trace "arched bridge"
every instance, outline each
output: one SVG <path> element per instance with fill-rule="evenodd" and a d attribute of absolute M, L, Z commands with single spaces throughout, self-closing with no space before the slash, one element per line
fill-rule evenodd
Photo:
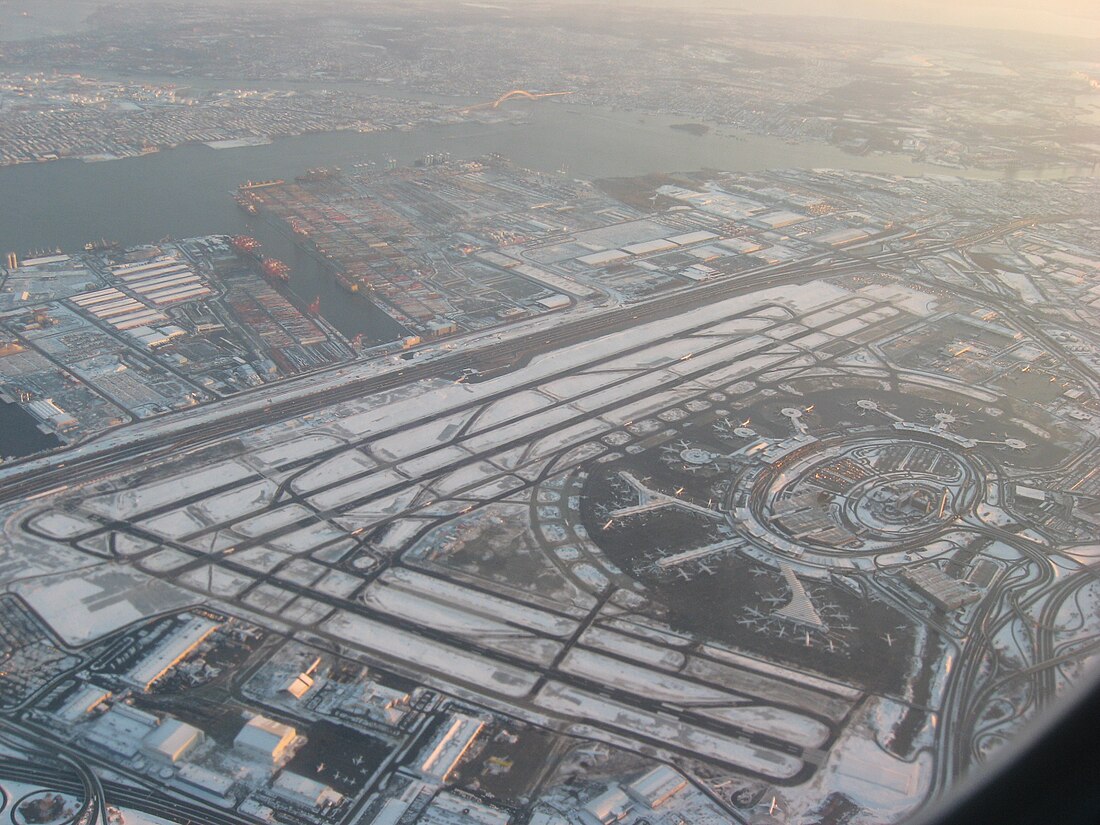
<path fill-rule="evenodd" d="M 502 104 L 511 99 L 520 98 L 532 100 L 537 100 L 542 98 L 564 96 L 573 93 L 569 91 L 543 92 L 535 92 L 517 88 L 509 91 L 501 95 L 493 101 L 473 105 L 462 111 L 471 111 L 488 108 L 495 109 L 499 108 Z"/>

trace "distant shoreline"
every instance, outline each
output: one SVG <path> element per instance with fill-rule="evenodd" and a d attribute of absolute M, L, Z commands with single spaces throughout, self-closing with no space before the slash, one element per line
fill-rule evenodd
<path fill-rule="evenodd" d="M 694 122 L 670 124 L 669 128 L 689 133 L 699 137 L 706 135 L 711 131 L 711 127 L 707 124 Z"/>

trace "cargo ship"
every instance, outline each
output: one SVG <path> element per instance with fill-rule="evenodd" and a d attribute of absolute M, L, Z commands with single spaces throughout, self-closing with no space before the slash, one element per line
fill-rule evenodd
<path fill-rule="evenodd" d="M 264 276 L 268 279 L 285 283 L 289 281 L 290 269 L 288 265 L 278 259 L 272 258 L 264 258 L 262 261 L 262 268 Z"/>
<path fill-rule="evenodd" d="M 260 249 L 260 242 L 251 236 L 236 235 L 231 238 L 231 244 L 236 252 L 255 253 Z"/>
<path fill-rule="evenodd" d="M 350 293 L 357 293 L 359 290 L 359 283 L 342 273 L 336 273 L 336 282 L 341 288 Z"/>
<path fill-rule="evenodd" d="M 256 182 L 250 180 L 238 187 L 239 191 L 247 191 L 285 184 L 285 181 L 281 179 L 273 179 L 269 180 Z"/>
<path fill-rule="evenodd" d="M 253 215 L 258 214 L 258 208 L 253 199 L 244 193 L 239 193 L 234 196 L 234 200 L 241 209 Z"/>
<path fill-rule="evenodd" d="M 255 191 L 269 187 L 276 186 L 286 183 L 282 178 L 258 182 L 250 181 L 238 186 L 238 191 L 233 197 L 239 207 L 250 214 L 257 214 L 259 205 L 262 201 Z"/>
<path fill-rule="evenodd" d="M 101 239 L 87 243 L 84 246 L 85 251 L 90 252 L 96 252 L 115 249 L 120 246 L 117 241 L 110 241 L 101 238 Z"/>
<path fill-rule="evenodd" d="M 325 180 L 337 177 L 341 174 L 341 169 L 338 167 L 329 168 L 320 167 L 316 168 L 307 169 L 306 173 L 295 178 L 295 182 L 302 183 Z"/>

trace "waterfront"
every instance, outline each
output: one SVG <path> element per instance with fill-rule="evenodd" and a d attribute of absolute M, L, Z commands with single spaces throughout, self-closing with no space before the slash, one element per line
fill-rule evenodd
<path fill-rule="evenodd" d="M 856 156 L 822 143 L 791 144 L 778 139 L 752 135 L 732 135 L 720 128 L 700 136 L 669 128 L 684 119 L 562 104 L 515 104 L 523 123 L 467 123 L 406 131 L 321 133 L 282 139 L 271 144 L 219 150 L 193 144 L 137 158 L 98 163 L 69 160 L 0 168 L 0 251 L 24 253 L 33 249 L 78 250 L 87 242 L 103 238 L 129 245 L 158 240 L 221 233 L 256 235 L 266 251 L 291 263 L 293 290 L 306 304 L 318 296 L 322 313 L 349 337 L 362 332 L 366 341 L 391 340 L 401 333 L 397 325 L 363 298 L 351 299 L 325 275 L 314 259 L 299 251 L 275 229 L 239 211 L 230 196 L 236 184 L 248 179 L 290 178 L 312 167 L 374 162 L 382 167 L 390 157 L 405 165 L 430 152 L 448 151 L 456 159 L 498 152 L 529 167 L 592 178 L 716 168 L 744 171 L 783 167 L 856 169 L 902 175 L 957 174 L 978 178 L 996 178 L 1002 174 L 975 170 L 951 170 L 919 164 L 900 156 Z"/>
<path fill-rule="evenodd" d="M 61 443 L 55 435 L 43 432 L 38 428 L 36 420 L 25 410 L 17 404 L 0 399 L 0 462 L 9 457 L 19 457 L 55 447 Z"/>

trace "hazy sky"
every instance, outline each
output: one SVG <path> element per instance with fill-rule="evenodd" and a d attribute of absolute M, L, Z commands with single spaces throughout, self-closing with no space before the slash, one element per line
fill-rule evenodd
<path fill-rule="evenodd" d="M 1100 38 L 1100 0 L 640 0 L 642 4 L 661 5 L 693 5 L 703 8 L 737 8 L 760 13 L 809 15 L 923 22 L 986 28 L 1019 30 L 1082 37 Z"/>
<path fill-rule="evenodd" d="M 734 9 L 769 14 L 845 17 L 920 22 L 998 29 L 1008 29 L 1100 39 L 1100 0 L 534 0 L 540 2 L 582 5 L 591 10 L 604 6 L 613 14 L 616 6 L 650 6 L 670 8 Z M 28 31 L 0 31 L 0 40 L 37 33 L 54 33 L 74 29 L 86 14 L 98 6 L 122 2 L 143 3 L 147 0 L 0 0 L 0 27 Z M 530 0 L 437 0 L 442 3 L 498 4 L 504 6 L 523 6 Z M 195 0 L 199 4 L 231 6 L 235 3 L 254 6 L 271 0 Z M 342 0 L 349 5 L 368 9 L 374 0 Z M 297 0 L 298 3 L 315 2 L 330 6 L 338 4 L 341 0 Z M 29 19 L 18 18 L 17 13 L 25 9 L 33 16 Z"/>

